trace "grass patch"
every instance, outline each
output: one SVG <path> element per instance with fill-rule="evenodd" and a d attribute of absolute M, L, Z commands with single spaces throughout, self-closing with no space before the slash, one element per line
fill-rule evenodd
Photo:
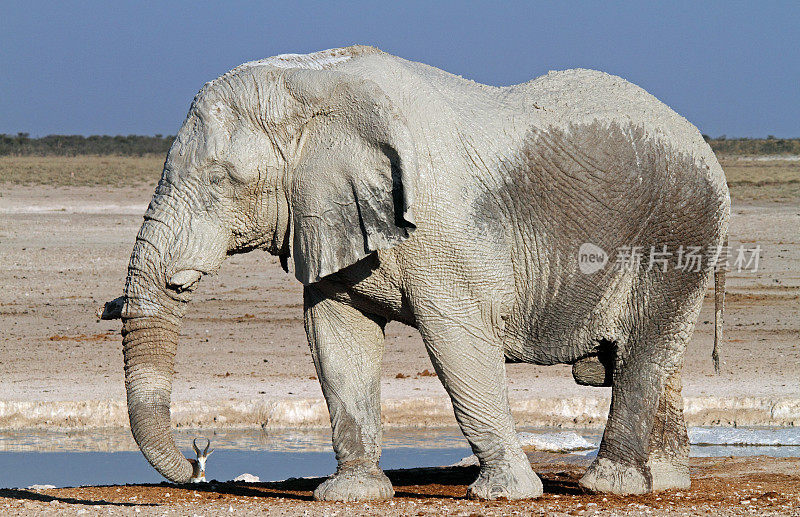
<path fill-rule="evenodd" d="M 64 186 L 111 186 L 115 187 L 136 186 L 147 184 L 156 184 L 163 168 L 164 155 L 147 155 L 139 157 L 129 156 L 0 156 L 0 183 L 19 185 L 45 185 L 57 187 Z"/>
<path fill-rule="evenodd" d="M 152 154 L 140 157 L 130 156 L 0 156 L 0 184 L 63 186 L 96 186 L 125 187 L 147 185 L 156 185 L 163 167 L 164 156 Z M 725 172 L 733 199 L 740 201 L 765 201 L 786 202 L 800 200 L 800 160 L 760 160 L 744 159 L 733 156 L 721 156 L 720 162 Z"/>
<path fill-rule="evenodd" d="M 779 202 L 795 201 L 800 198 L 800 161 L 778 160 L 763 161 L 759 160 L 747 160 L 730 157 L 720 157 L 720 163 L 726 175 L 732 198 L 736 200 L 774 201 Z"/>

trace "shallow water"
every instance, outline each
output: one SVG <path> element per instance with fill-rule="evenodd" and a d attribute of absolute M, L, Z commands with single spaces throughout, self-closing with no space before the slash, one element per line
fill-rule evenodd
<path fill-rule="evenodd" d="M 239 429 L 180 429 L 175 432 L 176 442 L 179 448 L 191 451 L 192 439 L 199 438 L 204 444 L 204 438 L 211 439 L 214 448 L 268 451 L 325 452 L 331 451 L 330 429 L 295 429 L 267 430 L 260 428 Z M 104 452 L 139 451 L 128 429 L 121 428 L 66 431 L 18 430 L 0 431 L 0 452 Z M 432 429 L 406 428 L 397 429 L 387 428 L 383 434 L 383 448 L 413 447 L 431 449 L 468 447 L 467 443 L 457 428 L 436 428 Z"/>
<path fill-rule="evenodd" d="M 165 481 L 146 461 L 139 451 L 119 452 L 48 452 L 44 453 L 14 452 L 0 453 L 0 487 L 26 487 L 34 484 L 62 486 L 156 483 Z M 253 451 L 221 449 L 209 458 L 207 475 L 209 479 L 230 480 L 246 472 L 259 477 L 261 481 L 281 480 L 291 477 L 328 476 L 336 470 L 336 462 L 333 452 L 284 452 L 257 450 Z M 452 464 L 472 452 L 468 449 L 437 449 L 391 448 L 383 451 L 381 466 L 386 469 L 392 469 L 422 466 Z"/>
<path fill-rule="evenodd" d="M 36 484 L 67 486 L 94 484 L 156 483 L 164 480 L 144 459 L 126 429 L 68 432 L 40 431 L 13 431 L 0 434 L 0 487 L 24 487 Z M 216 430 L 181 429 L 176 434 L 177 443 L 188 457 L 192 457 L 191 440 L 199 436 L 210 438 L 217 452 L 208 460 L 208 479 L 230 480 L 244 473 L 255 475 L 262 481 L 278 480 L 293 477 L 324 476 L 334 472 L 336 465 L 328 430 L 298 430 L 266 431 L 259 429 Z M 800 457 L 800 428 L 692 428 L 690 432 L 692 456 L 749 456 Z M 385 430 L 381 466 L 386 469 L 450 465 L 472 454 L 459 429 L 390 429 Z M 520 428 L 523 443 L 545 450 L 572 450 L 574 455 L 594 456 L 601 437 L 598 430 L 578 430 L 574 431 Z"/>

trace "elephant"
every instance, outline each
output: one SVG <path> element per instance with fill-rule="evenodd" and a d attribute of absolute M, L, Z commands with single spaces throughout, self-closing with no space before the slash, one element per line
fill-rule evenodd
<path fill-rule="evenodd" d="M 724 174 L 712 151 L 694 126 L 642 89 L 618 77 L 586 69 L 550 72 L 527 83 L 504 87 L 487 86 L 362 45 L 304 54 L 285 54 L 244 64 L 208 83 L 197 94 L 171 148 L 133 248 L 120 307 L 127 402 L 132 433 L 144 456 L 169 481 L 186 482 L 193 478 L 193 464 L 177 448 L 170 431 L 171 386 L 180 321 L 202 277 L 217 272 L 227 255 L 265 249 L 304 285 L 304 328 L 329 412 L 338 469 L 313 492 L 316 500 L 377 500 L 393 497 L 393 486 L 378 464 L 381 452 L 380 378 L 385 324 L 394 320 L 418 329 L 436 372 L 450 398 L 456 420 L 480 463 L 479 476 L 467 491 L 471 499 L 536 498 L 544 491 L 519 443 L 509 405 L 505 363 L 572 364 L 577 383 L 611 387 L 610 410 L 597 456 L 579 482 L 586 490 L 631 495 L 689 485 L 688 442 L 681 395 L 682 362 L 712 273 L 724 292 L 724 270 L 716 267 L 712 251 L 726 246 L 731 201 Z M 685 267 L 688 249 L 702 250 L 694 267 Z M 587 256 L 597 257 L 590 272 L 581 270 Z M 721 307 L 718 295 L 716 332 L 721 333 Z"/>

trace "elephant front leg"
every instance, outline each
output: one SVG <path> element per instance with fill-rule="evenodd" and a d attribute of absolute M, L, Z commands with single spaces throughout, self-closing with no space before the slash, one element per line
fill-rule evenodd
<path fill-rule="evenodd" d="M 522 499 L 539 497 L 543 492 L 542 483 L 533 470 L 519 443 L 509 405 L 503 350 L 490 330 L 477 321 L 473 324 L 465 318 L 456 322 L 435 318 L 424 318 L 420 326 L 430 357 L 444 387 L 450 396 L 456 418 L 462 431 L 480 462 L 479 478 L 468 488 L 467 497 L 474 499 Z M 463 310 L 451 312 L 463 318 Z"/>
<path fill-rule="evenodd" d="M 380 371 L 384 338 L 384 320 L 370 316 L 346 304 L 330 299 L 313 286 L 305 288 L 305 326 L 313 358 L 331 418 L 333 446 L 338 463 L 338 471 L 313 492 L 316 500 L 354 501 L 387 499 L 393 497 L 394 492 L 390 481 L 379 467 L 381 450 Z"/>

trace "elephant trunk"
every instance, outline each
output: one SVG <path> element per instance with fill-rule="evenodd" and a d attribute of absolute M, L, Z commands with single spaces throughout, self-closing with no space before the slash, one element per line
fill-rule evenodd
<path fill-rule="evenodd" d="M 139 233 L 131 257 L 121 311 L 125 381 L 129 416 L 132 434 L 145 457 L 156 470 L 170 481 L 181 483 L 192 481 L 196 476 L 196 462 L 186 459 L 178 449 L 171 432 L 170 405 L 175 356 L 181 320 L 190 296 L 190 291 L 182 291 L 169 285 L 167 280 L 172 277 L 177 252 L 186 247 L 179 233 L 163 222 L 171 214 L 162 213 L 145 221 Z"/>
<path fill-rule="evenodd" d="M 189 482 L 193 475 L 193 465 L 177 448 L 171 432 L 170 417 L 170 401 L 174 368 L 174 359 L 179 331 L 179 324 L 169 318 L 154 316 L 126 318 L 123 325 L 123 351 L 128 410 L 133 437 L 148 461 L 158 472 L 171 481 L 179 483 Z"/>

